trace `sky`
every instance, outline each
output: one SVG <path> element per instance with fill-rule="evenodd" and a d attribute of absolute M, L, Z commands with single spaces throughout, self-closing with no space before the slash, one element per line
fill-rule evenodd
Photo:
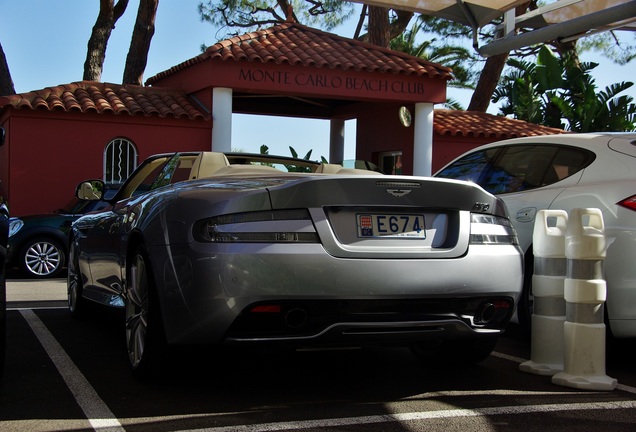
<path fill-rule="evenodd" d="M 99 0 L 0 0 L 0 40 L 7 59 L 17 94 L 82 80 L 87 43 L 99 9 Z M 226 38 L 225 34 L 206 22 L 201 21 L 197 9 L 198 0 L 160 0 L 156 20 L 156 30 L 152 41 L 144 80 L 200 54 L 202 44 L 208 46 Z M 289 145 L 302 156 L 313 149 L 312 159 L 329 158 L 329 120 L 296 119 L 280 117 L 240 115 L 234 114 L 232 124 L 232 148 L 242 151 L 258 152 L 262 144 L 268 145 L 271 154 L 290 155 Z M 102 81 L 113 83 L 121 83 L 126 58 L 139 1 L 130 0 L 125 14 L 119 19 L 108 43 Z M 592 72 L 599 89 L 618 81 L 636 81 L 636 60 L 621 67 L 597 56 L 583 55 L 583 61 L 595 61 L 601 65 Z M 345 159 L 355 159 L 355 120 L 345 124 Z M 449 88 L 446 95 L 459 101 L 466 108 L 472 91 Z M 344 37 L 353 37 L 355 18 L 332 32 Z M 635 86 L 625 92 L 636 99 Z M 491 105 L 488 112 L 496 114 L 498 107 Z M 281 137 L 281 129 L 290 132 Z"/>

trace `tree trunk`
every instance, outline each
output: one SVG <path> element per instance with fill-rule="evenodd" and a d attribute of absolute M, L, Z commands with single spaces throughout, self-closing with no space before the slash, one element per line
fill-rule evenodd
<path fill-rule="evenodd" d="M 100 81 L 104 64 L 107 45 L 109 38 L 117 20 L 122 16 L 128 4 L 128 0 L 119 0 L 115 6 L 113 0 L 100 0 L 100 10 L 88 42 L 86 59 L 84 65 L 83 79 L 90 81 Z"/>
<path fill-rule="evenodd" d="M 389 21 L 389 9 L 364 5 L 363 6 L 362 12 L 353 38 L 374 44 L 379 46 L 390 47 L 390 41 L 400 35 L 405 31 L 415 13 L 408 11 L 398 10 L 394 11 L 398 17 L 392 22 Z M 368 33 L 360 36 L 360 33 L 364 19 L 364 10 L 369 9 Z M 375 13 L 372 14 L 371 10 L 375 10 Z M 388 25 L 388 30 L 383 27 Z M 377 39 L 380 43 L 373 42 Z M 380 28 L 376 28 L 379 24 Z"/>
<path fill-rule="evenodd" d="M 414 15 L 414 12 L 400 10 L 396 10 L 397 19 L 390 24 L 390 38 L 391 40 L 401 35 L 406 29 L 411 20 Z"/>
<path fill-rule="evenodd" d="M 7 60 L 1 44 L 0 45 L 0 96 L 8 95 L 12 95 L 16 93 L 10 72 Z"/>
<path fill-rule="evenodd" d="M 353 37 L 353 39 L 361 39 L 360 34 L 362 30 L 362 27 L 366 18 L 368 7 L 368 5 L 364 4 L 362 4 L 362 6 L 360 14 Z"/>
<path fill-rule="evenodd" d="M 505 53 L 489 57 L 486 61 L 484 68 L 481 73 L 476 87 L 468 107 L 469 110 L 486 112 L 490 103 L 494 91 L 498 83 L 499 79 L 509 57 L 509 53 Z M 516 16 L 524 13 L 532 4 L 532 2 L 526 2 L 516 7 Z"/>
<path fill-rule="evenodd" d="M 143 75 L 146 65 L 151 42 L 155 29 L 155 19 L 159 0 L 140 0 L 139 8 L 137 17 L 126 62 L 123 78 L 123 84 L 131 84 L 142 85 Z"/>
<path fill-rule="evenodd" d="M 481 73 L 476 87 L 471 98 L 468 108 L 469 111 L 477 111 L 486 112 L 489 106 L 491 99 L 509 55 L 508 53 L 505 53 L 489 57 L 486 61 L 484 68 Z"/>
<path fill-rule="evenodd" d="M 572 41 L 564 42 L 557 40 L 551 42 L 564 62 L 576 67 L 580 69 L 581 67 L 580 58 L 579 58 L 576 44 L 576 40 Z"/>
<path fill-rule="evenodd" d="M 390 30 L 388 10 L 387 8 L 373 6 L 369 6 L 369 42 L 372 44 L 383 47 L 388 48 L 390 43 Z"/>

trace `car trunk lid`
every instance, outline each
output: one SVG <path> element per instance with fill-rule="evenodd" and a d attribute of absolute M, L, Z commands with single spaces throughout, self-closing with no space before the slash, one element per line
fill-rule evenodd
<path fill-rule="evenodd" d="M 390 177 L 369 175 L 352 177 L 324 176 L 304 177 L 268 188 L 273 209 L 308 208 L 317 232 L 324 247 L 330 255 L 345 258 L 455 258 L 466 254 L 470 238 L 471 212 L 486 213 L 501 213 L 497 199 L 476 185 L 453 180 L 410 177 Z"/>

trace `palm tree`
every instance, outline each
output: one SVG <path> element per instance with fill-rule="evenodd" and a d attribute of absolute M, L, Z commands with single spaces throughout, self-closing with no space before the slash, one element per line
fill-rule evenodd
<path fill-rule="evenodd" d="M 513 69 L 502 77 L 500 84 L 493 95 L 493 102 L 505 101 L 500 110 L 503 115 L 511 115 L 515 118 L 535 123 L 577 132 L 606 131 L 635 131 L 636 121 L 636 107 L 631 96 L 618 96 L 634 84 L 630 82 L 622 82 L 606 87 L 604 91 L 597 92 L 596 84 L 589 72 L 599 65 L 595 63 L 581 63 L 568 57 L 557 58 L 547 46 L 543 46 L 539 53 L 536 64 L 512 59 L 507 63 Z"/>
<path fill-rule="evenodd" d="M 583 63 L 580 68 L 565 68 L 566 82 L 572 83 L 564 92 L 562 97 L 553 98 L 552 102 L 568 122 L 566 129 L 575 132 L 608 131 L 634 131 L 636 118 L 636 107 L 631 96 L 619 96 L 619 94 L 634 84 L 630 82 L 624 82 L 616 83 L 606 87 L 604 91 L 596 92 L 596 86 L 593 78 L 587 72 L 598 65 L 594 63 Z"/>
<path fill-rule="evenodd" d="M 544 124 L 544 113 L 547 102 L 544 98 L 546 94 L 537 92 L 538 84 L 536 78 L 536 64 L 526 61 L 512 58 L 508 61 L 508 65 L 513 69 L 502 77 L 499 85 L 493 93 L 492 101 L 496 103 L 503 100 L 500 111 L 503 115 L 510 115 L 517 119 L 523 120 L 537 124 Z"/>
<path fill-rule="evenodd" d="M 454 79 L 449 82 L 448 87 L 468 89 L 474 89 L 475 73 L 465 67 L 469 60 L 473 60 L 474 56 L 471 51 L 461 46 L 449 45 L 437 45 L 434 38 L 420 43 L 417 39 L 422 27 L 422 22 L 420 18 L 414 23 L 412 27 L 404 32 L 399 36 L 391 40 L 390 47 L 393 51 L 398 51 L 433 62 L 442 64 L 453 69 Z M 462 109 L 459 103 L 454 100 L 449 100 L 445 103 L 447 108 L 456 109 Z"/>

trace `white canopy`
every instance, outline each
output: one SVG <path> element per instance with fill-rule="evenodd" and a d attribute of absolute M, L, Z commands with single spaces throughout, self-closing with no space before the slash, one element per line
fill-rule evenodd
<path fill-rule="evenodd" d="M 504 21 L 503 37 L 476 49 L 484 56 L 494 55 L 531 45 L 557 39 L 574 39 L 591 34 L 609 30 L 636 30 L 636 0 L 558 0 L 550 2 L 531 12 L 516 16 L 515 8 L 526 0 L 352 0 L 361 3 L 395 9 L 408 10 L 454 21 L 472 27 L 475 31 L 503 17 Z M 532 29 L 530 31 L 515 35 L 514 28 Z"/>

